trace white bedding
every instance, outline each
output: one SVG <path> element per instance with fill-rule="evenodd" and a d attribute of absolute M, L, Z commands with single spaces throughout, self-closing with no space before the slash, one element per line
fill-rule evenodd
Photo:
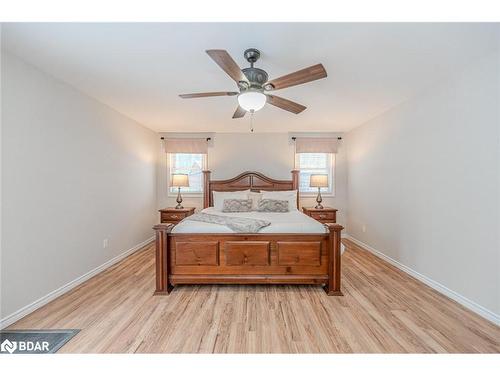
<path fill-rule="evenodd" d="M 304 214 L 298 210 L 294 210 L 284 213 L 256 212 L 225 213 L 217 210 L 213 206 L 200 211 L 209 214 L 251 218 L 269 221 L 271 225 L 262 229 L 258 233 L 325 233 L 326 231 L 323 224 Z M 224 225 L 195 221 L 183 220 L 173 228 L 172 233 L 236 233 L 232 230 Z"/>

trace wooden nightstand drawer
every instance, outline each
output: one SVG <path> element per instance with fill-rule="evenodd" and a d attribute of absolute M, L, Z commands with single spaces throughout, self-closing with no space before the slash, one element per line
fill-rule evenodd
<path fill-rule="evenodd" d="M 331 212 L 331 211 L 329 212 L 323 212 L 325 213 L 319 212 L 311 212 L 310 216 L 315 219 L 320 221 L 325 220 L 334 220 L 335 218 L 335 212 Z"/>
<path fill-rule="evenodd" d="M 179 222 L 186 217 L 191 216 L 194 212 L 194 207 L 189 208 L 178 209 L 172 208 L 168 208 L 160 210 L 160 219 L 161 223 L 175 223 L 175 224 Z"/>
<path fill-rule="evenodd" d="M 161 218 L 162 222 L 165 221 L 179 221 L 188 216 L 187 213 L 183 212 L 176 213 L 170 212 L 165 212 L 161 214 Z"/>
<path fill-rule="evenodd" d="M 336 223 L 336 215 L 337 209 L 326 207 L 322 209 L 311 208 L 303 207 L 303 213 L 322 223 Z"/>

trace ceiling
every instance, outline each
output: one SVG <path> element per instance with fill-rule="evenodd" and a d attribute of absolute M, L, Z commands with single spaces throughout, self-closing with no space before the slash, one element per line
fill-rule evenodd
<path fill-rule="evenodd" d="M 242 55 L 245 48 L 254 47 L 261 51 L 261 58 L 255 66 L 266 70 L 274 78 L 322 62 L 329 76 L 325 79 L 275 92 L 275 94 L 308 106 L 299 116 L 268 105 L 254 115 L 255 130 L 261 132 L 306 131 L 347 131 L 386 111 L 494 50 L 498 44 L 498 24 L 305 23 L 13 23 L 2 25 L 3 46 L 16 55 L 156 131 L 198 132 L 203 131 L 228 132 L 249 131 L 249 116 L 235 120 L 231 118 L 237 106 L 237 97 L 220 97 L 185 100 L 178 97 L 180 93 L 212 91 L 235 91 L 236 85 L 205 53 L 205 49 L 226 49 L 241 67 L 249 66 Z"/>

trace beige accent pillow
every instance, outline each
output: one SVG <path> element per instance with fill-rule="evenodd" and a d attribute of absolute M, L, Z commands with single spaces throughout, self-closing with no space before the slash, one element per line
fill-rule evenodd
<path fill-rule="evenodd" d="M 258 209 L 258 205 L 262 198 L 262 193 L 260 192 L 254 192 L 250 191 L 248 195 L 248 198 L 252 200 L 252 209 L 253 211 L 257 211 Z"/>

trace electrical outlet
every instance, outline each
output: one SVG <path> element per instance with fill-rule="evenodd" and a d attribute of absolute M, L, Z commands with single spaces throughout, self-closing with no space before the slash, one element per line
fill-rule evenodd
<path fill-rule="evenodd" d="M 103 249 L 108 248 L 109 246 L 109 238 L 108 240 L 107 238 L 103 240 Z"/>
<path fill-rule="evenodd" d="M 366 226 L 364 223 L 362 226 L 362 232 L 365 233 L 366 231 Z"/>

